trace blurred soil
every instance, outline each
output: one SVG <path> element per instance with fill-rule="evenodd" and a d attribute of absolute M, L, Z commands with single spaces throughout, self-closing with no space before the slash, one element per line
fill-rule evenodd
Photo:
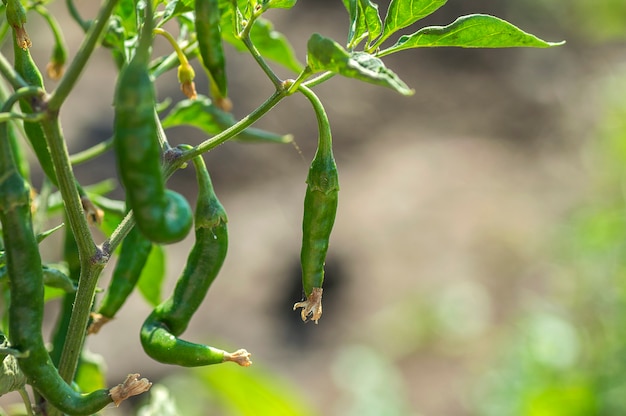
<path fill-rule="evenodd" d="M 250 349 L 255 362 L 296 383 L 322 415 L 348 414 L 355 393 L 341 384 L 336 372 L 338 357 L 354 346 L 364 346 L 394 365 L 405 389 L 401 396 L 414 415 L 457 416 L 470 414 L 471 392 L 496 353 L 506 327 L 526 298 L 544 290 L 542 277 L 553 267 L 544 253 L 554 226 L 564 219 L 584 191 L 585 175 L 580 149 L 593 118 L 587 82 L 612 60 L 610 51 L 571 45 L 549 50 L 425 50 L 404 52 L 385 61 L 417 92 L 407 99 L 382 88 L 338 78 L 316 88 L 327 108 L 333 129 L 341 183 L 340 206 L 330 251 L 323 317 L 318 325 L 302 324 L 290 306 L 300 299 L 298 260 L 304 181 L 316 141 L 316 122 L 307 102 L 298 96 L 289 99 L 258 124 L 262 127 L 294 135 L 298 148 L 291 146 L 225 144 L 206 156 L 219 194 L 229 214 L 230 253 L 222 272 L 184 337 Z M 82 94 L 72 98 L 62 115 L 66 134 L 73 150 L 83 149 L 111 134 L 113 65 L 106 51 L 100 51 L 79 84 Z M 131 304 L 97 336 L 89 339 L 89 348 L 105 357 L 112 383 L 131 370 L 157 380 L 175 369 L 155 364 L 143 355 L 138 337 L 139 327 L 150 309 L 135 295 Z M 297 51 L 304 51 L 308 36 L 315 31 L 342 41 L 347 17 L 339 4 L 302 2 L 292 11 L 271 14 L 277 29 L 289 35 Z M 241 117 L 271 93 L 271 87 L 249 57 L 229 51 L 229 67 L 235 113 Z M 447 24 L 460 14 L 477 10 L 515 19 L 504 5 L 486 1 L 460 5 L 456 2 L 434 14 L 426 23 Z M 111 156 L 77 170 L 85 184 L 112 176 L 115 168 Z M 170 248 L 168 287 L 172 287 L 193 241 L 187 240 Z M 191 168 L 174 176 L 170 187 L 181 189 L 194 181 Z M 197 143 L 203 137 L 192 131 L 176 131 L 171 141 Z M 159 83 L 178 100 L 180 96 L 173 74 Z M 551 40 L 561 40 L 561 35 L 529 24 L 531 31 Z M 68 33 L 78 33 L 72 22 L 66 24 Z M 185 191 L 193 199 L 194 187 Z M 77 42 L 69 35 L 74 52 Z"/>

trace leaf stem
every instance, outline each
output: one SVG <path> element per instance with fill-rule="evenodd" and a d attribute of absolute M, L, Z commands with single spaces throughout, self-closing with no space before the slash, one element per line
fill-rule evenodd
<path fill-rule="evenodd" d="M 328 71 L 308 81 L 303 83 L 302 85 L 309 88 L 312 88 L 328 80 L 337 74 L 331 71 Z"/>
<path fill-rule="evenodd" d="M 255 46 L 252 41 L 250 35 L 251 30 L 253 26 L 258 15 L 253 15 L 251 19 L 247 23 L 242 32 L 240 36 L 241 39 L 248 50 L 257 63 L 265 73 L 277 89 L 279 89 L 282 83 L 282 82 L 267 63 Z"/>
<path fill-rule="evenodd" d="M 254 123 L 280 102 L 284 98 L 288 95 L 287 90 L 281 87 L 274 92 L 267 100 L 251 113 L 230 127 L 218 134 L 206 140 L 190 150 L 183 152 L 179 158 L 170 166 L 166 170 L 166 174 L 171 171 L 172 172 L 179 168 L 182 164 L 189 161 L 195 157 L 211 150 L 235 136 Z"/>
<path fill-rule="evenodd" d="M 89 148 L 74 154 L 70 156 L 70 162 L 73 166 L 87 162 L 103 154 L 109 150 L 113 147 L 113 138 L 108 138 L 108 139 L 97 144 Z"/>
<path fill-rule="evenodd" d="M 72 61 L 63 77 L 60 81 L 55 91 L 52 92 L 48 101 L 48 107 L 50 111 L 55 111 L 59 109 L 71 91 L 78 80 L 94 49 L 101 35 L 107 26 L 109 18 L 118 0 L 107 0 L 101 9 L 94 23 L 90 25 L 83 41 L 75 57 Z"/>
<path fill-rule="evenodd" d="M 4 54 L 0 53 L 0 74 L 10 83 L 14 90 L 16 90 L 20 88 L 30 86 L 14 69 L 11 63 L 5 58 Z"/>

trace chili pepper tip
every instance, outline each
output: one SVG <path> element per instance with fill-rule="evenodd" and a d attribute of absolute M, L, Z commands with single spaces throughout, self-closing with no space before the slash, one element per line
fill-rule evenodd
<path fill-rule="evenodd" d="M 250 360 L 251 354 L 244 349 L 240 349 L 232 353 L 225 352 L 223 360 L 224 362 L 229 361 L 234 362 L 242 366 L 247 367 L 251 365 L 252 361 Z"/>
<path fill-rule="evenodd" d="M 120 403 L 130 397 L 140 394 L 149 390 L 152 384 L 149 380 L 145 378 L 139 379 L 140 374 L 129 374 L 124 382 L 110 389 L 109 393 L 111 398 L 117 407 Z"/>
<path fill-rule="evenodd" d="M 104 324 L 105 324 L 111 320 L 111 318 L 105 316 L 99 313 L 92 312 L 91 315 L 92 321 L 88 328 L 87 333 L 90 334 L 97 334 Z"/>
<path fill-rule="evenodd" d="M 293 309 L 302 308 L 301 315 L 301 319 L 306 323 L 309 319 L 309 318 L 317 324 L 322 314 L 322 298 L 323 288 L 313 288 L 311 293 L 305 301 L 295 303 Z"/>

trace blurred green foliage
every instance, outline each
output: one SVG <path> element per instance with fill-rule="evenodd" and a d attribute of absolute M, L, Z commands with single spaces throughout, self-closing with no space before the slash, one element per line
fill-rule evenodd
<path fill-rule="evenodd" d="M 513 1 L 508 3 L 515 9 L 515 14 L 526 14 L 529 19 L 542 21 L 543 25 L 552 25 L 556 23 L 570 34 L 566 37 L 571 41 L 572 35 L 586 41 L 601 42 L 620 40 L 626 40 L 626 2 L 618 0 L 526 0 L 524 1 Z"/>
<path fill-rule="evenodd" d="M 587 198 L 559 230 L 553 244 L 555 263 L 554 272 L 547 275 L 548 289 L 540 298 L 528 304 L 522 318 L 510 329 L 506 347 L 480 386 L 475 402 L 477 414 L 489 416 L 524 415 L 533 416 L 626 415 L 626 148 L 626 68 L 617 69 L 611 79 L 604 80 L 598 89 L 601 95 L 598 127 L 590 139 L 587 153 L 588 181 Z"/>

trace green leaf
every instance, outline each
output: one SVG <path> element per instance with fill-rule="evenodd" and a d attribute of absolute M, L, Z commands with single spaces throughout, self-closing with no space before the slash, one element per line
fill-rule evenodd
<path fill-rule="evenodd" d="M 368 44 L 379 37 L 382 31 L 382 21 L 378 9 L 378 5 L 368 0 L 344 0 L 344 4 L 350 16 L 350 28 L 348 38 L 348 48 L 353 49 L 363 40 L 368 37 Z"/>
<path fill-rule="evenodd" d="M 154 307 L 161 303 L 162 299 L 162 287 L 165 277 L 165 271 L 166 267 L 165 262 L 165 254 L 161 245 L 154 244 L 151 250 L 145 265 L 141 273 L 137 286 L 139 291 L 150 305 Z"/>
<path fill-rule="evenodd" d="M 372 43 L 374 40 L 380 36 L 383 29 L 383 25 L 382 20 L 379 14 L 378 5 L 369 0 L 359 0 L 359 6 L 361 10 L 361 14 L 364 18 L 364 24 L 367 29 L 368 39 L 368 43 Z"/>
<path fill-rule="evenodd" d="M 375 47 L 379 45 L 391 35 L 397 31 L 408 26 L 433 13 L 447 2 L 447 0 L 392 0 L 389 6 L 385 19 L 383 33 L 374 46 Z"/>
<path fill-rule="evenodd" d="M 205 96 L 199 95 L 196 100 L 183 100 L 176 105 L 162 122 L 163 128 L 169 128 L 182 125 L 187 125 L 195 127 L 210 135 L 218 134 L 232 126 L 237 122 L 233 115 L 224 111 L 213 105 L 211 100 Z M 291 142 L 292 138 L 290 135 L 280 135 L 253 128 L 247 128 L 242 132 L 235 136 L 234 140 L 249 142 L 265 142 L 286 143 Z"/>
<path fill-rule="evenodd" d="M 193 11 L 194 0 L 169 0 L 166 5 L 162 16 L 162 20 L 159 26 L 171 19 L 180 15 L 188 12 Z"/>
<path fill-rule="evenodd" d="M 309 40 L 308 44 L 307 63 L 313 72 L 326 71 L 330 71 L 335 72 L 346 77 L 352 78 L 393 89 L 403 95 L 412 95 L 414 92 L 392 71 L 387 68 L 381 60 L 368 53 L 362 52 L 357 52 L 349 53 L 333 40 L 322 36 L 318 34 L 314 34 Z"/>
<path fill-rule="evenodd" d="M 100 355 L 84 349 L 81 354 L 75 381 L 81 392 L 90 392 L 107 387 L 106 379 L 105 375 L 106 371 L 106 364 L 104 358 Z"/>
<path fill-rule="evenodd" d="M 435 26 L 423 28 L 411 35 L 400 37 L 396 44 L 380 52 L 377 56 L 383 56 L 406 49 L 424 47 L 449 47 L 482 48 L 530 47 L 543 48 L 561 45 L 565 42 L 546 42 L 531 34 L 525 32 L 508 22 L 494 16 L 479 14 L 474 14 L 460 17 L 452 23 L 446 26 Z"/>
<path fill-rule="evenodd" d="M 343 0 L 344 5 L 349 14 L 350 26 L 349 24 L 348 40 L 347 44 L 349 48 L 355 46 L 363 39 L 356 39 L 362 36 L 362 34 L 357 33 L 360 26 L 359 23 L 360 12 L 359 14 L 358 0 Z"/>
<path fill-rule="evenodd" d="M 275 416 L 290 416 L 294 415 L 307 416 L 315 414 L 292 384 L 287 383 L 256 365 L 244 370 L 236 366 L 225 365 L 200 368 L 193 372 L 202 382 L 203 387 L 219 398 L 224 407 L 224 414 L 244 416 L 270 415 Z"/>
<path fill-rule="evenodd" d="M 296 56 L 292 46 L 286 37 L 281 33 L 275 30 L 273 24 L 268 20 L 261 17 L 256 19 L 250 33 L 250 36 L 255 46 L 261 55 L 265 58 L 273 61 L 296 73 L 302 72 L 303 66 Z M 247 52 L 247 49 L 241 40 L 234 35 L 233 22 L 233 15 L 231 11 L 223 14 L 221 22 L 223 39 L 232 45 L 240 52 Z"/>
<path fill-rule="evenodd" d="M 275 8 L 291 9 L 297 2 L 297 0 L 265 0 L 263 5 L 264 9 Z"/>

